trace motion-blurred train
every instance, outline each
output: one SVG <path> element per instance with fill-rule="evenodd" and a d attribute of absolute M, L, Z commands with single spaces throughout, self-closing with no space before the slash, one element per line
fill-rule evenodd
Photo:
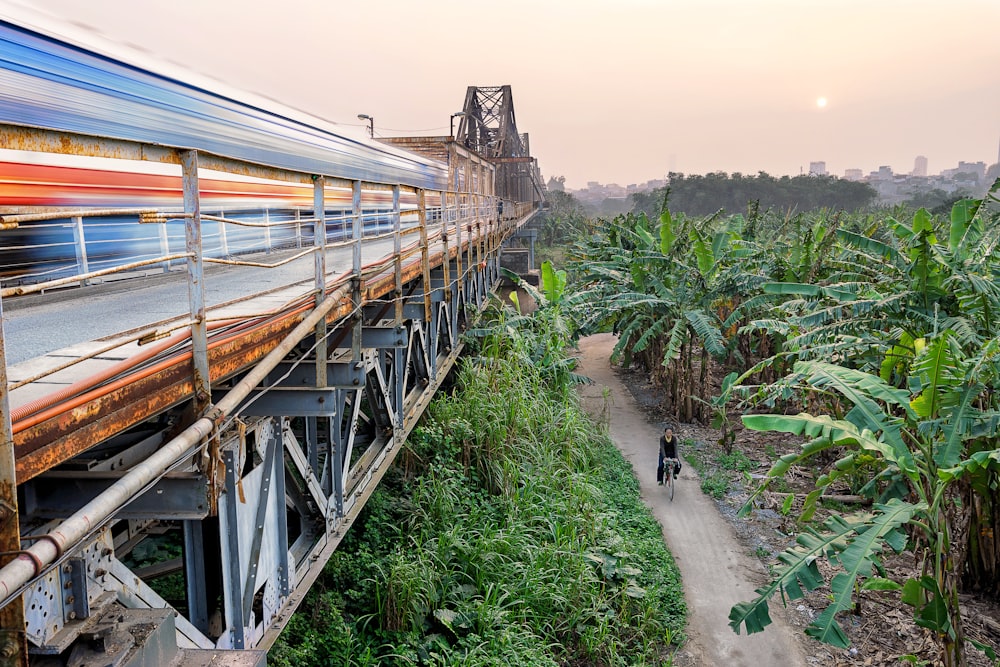
<path fill-rule="evenodd" d="M 7 3 L 0 21 L 0 215 L 83 208 L 179 208 L 183 205 L 180 166 L 165 163 L 89 156 L 88 137 L 95 146 L 117 142 L 183 148 L 282 170 L 441 191 L 447 184 L 445 164 L 367 139 L 357 128 L 336 125 L 270 100 L 227 89 L 225 85 L 164 64 L 24 6 Z M 43 280 L 79 268 L 82 249 L 92 269 L 183 249 L 183 224 L 138 225 L 136 217 L 113 216 L 26 223 L 13 230 L 0 231 L 0 273 L 5 282 Z M 205 253 L 226 255 L 312 242 L 312 226 L 294 221 L 312 216 L 313 186 L 202 169 L 199 175 L 203 213 L 289 224 L 265 229 L 205 223 Z M 330 238 L 349 234 L 350 190 L 326 188 Z M 363 202 L 365 225 L 380 229 L 390 221 L 391 195 L 388 191 L 365 191 Z M 414 209 L 415 197 L 403 195 L 402 209 Z M 440 197 L 431 197 L 428 206 L 439 206 Z"/>

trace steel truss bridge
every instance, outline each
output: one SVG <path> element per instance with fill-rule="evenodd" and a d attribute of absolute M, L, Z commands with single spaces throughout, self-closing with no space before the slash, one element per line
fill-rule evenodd
<path fill-rule="evenodd" d="M 536 166 L 515 127 L 509 87 L 504 87 L 504 129 L 467 99 L 460 136 L 394 140 L 420 154 L 342 134 L 318 121 L 179 83 L 183 76 L 125 65 L 106 52 L 95 53 L 31 20 L 0 24 L 0 165 L 15 174 L 0 185 L 0 252 L 5 272 L 0 301 L 0 655 L 5 665 L 258 665 L 364 505 L 462 350 L 461 332 L 498 282 L 502 250 L 534 214 L 543 195 Z M 168 600 L 156 582 L 171 576 L 179 582 Z M 181 548 L 152 556 L 149 545 L 172 542 Z"/>

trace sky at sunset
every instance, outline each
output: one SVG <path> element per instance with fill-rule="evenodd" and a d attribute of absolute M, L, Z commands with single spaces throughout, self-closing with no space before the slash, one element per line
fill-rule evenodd
<path fill-rule="evenodd" d="M 450 114 L 460 110 L 468 85 L 512 84 L 518 128 L 529 135 L 544 176 L 563 175 L 571 188 L 593 181 L 625 185 L 663 177 L 668 171 L 796 174 L 821 159 L 834 175 L 856 167 L 868 172 L 889 164 L 897 173 L 911 171 L 916 155 L 927 156 L 931 173 L 956 166 L 959 160 L 997 162 L 1000 139 L 1000 0 L 511 0 L 488 2 L 473 0 L 287 0 L 35 0 L 30 3 L 68 21 L 91 26 L 111 40 L 126 42 L 203 74 L 340 123 L 358 124 L 358 112 L 374 116 L 376 135 L 447 134 Z"/>

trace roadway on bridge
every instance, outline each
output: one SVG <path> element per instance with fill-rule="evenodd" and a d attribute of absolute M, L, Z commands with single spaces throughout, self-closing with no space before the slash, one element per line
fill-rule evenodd
<path fill-rule="evenodd" d="M 188 291 L 186 273 L 181 262 L 176 270 L 139 277 L 130 277 L 81 288 L 74 287 L 55 292 L 4 299 L 3 312 L 6 353 L 12 381 L 17 381 L 17 365 L 70 346 L 106 338 L 120 333 L 186 317 L 189 313 Z M 280 298 L 286 298 L 286 302 L 311 291 L 314 283 L 314 256 L 310 254 L 276 268 L 205 264 L 205 300 L 208 308 L 239 299 L 248 300 L 259 294 L 287 288 Z M 352 268 L 352 246 L 331 247 L 327 252 L 327 275 L 333 277 Z M 393 241 L 392 237 L 366 241 L 362 246 L 362 263 L 369 263 L 392 254 Z M 258 262 L 273 263 L 301 251 L 295 249 L 242 258 Z"/>

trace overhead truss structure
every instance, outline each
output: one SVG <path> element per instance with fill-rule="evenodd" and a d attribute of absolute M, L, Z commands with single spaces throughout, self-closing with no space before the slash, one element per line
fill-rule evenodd
<path fill-rule="evenodd" d="M 456 140 L 460 144 L 491 160 L 497 167 L 497 194 L 502 197 L 522 201 L 542 202 L 545 198 L 545 188 L 535 159 L 530 156 L 528 133 L 520 134 L 516 123 L 511 85 L 496 86 L 469 86 L 467 91 Z"/>

